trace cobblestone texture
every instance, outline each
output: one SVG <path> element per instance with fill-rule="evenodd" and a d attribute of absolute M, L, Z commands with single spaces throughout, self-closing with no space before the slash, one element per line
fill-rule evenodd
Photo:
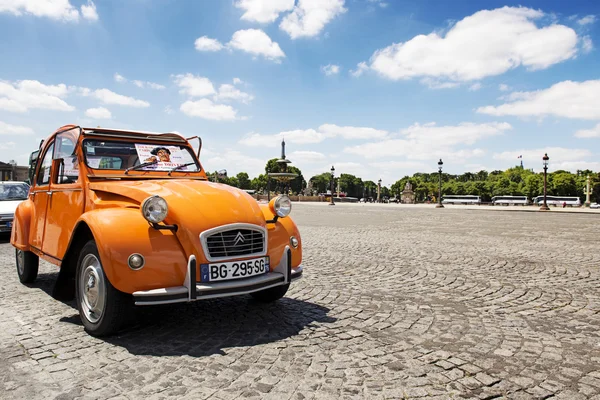
<path fill-rule="evenodd" d="M 294 204 L 294 216 L 302 231 L 306 276 L 291 288 L 286 298 L 273 305 L 261 305 L 246 296 L 185 304 L 138 309 L 130 326 L 116 337 L 95 339 L 84 332 L 73 304 L 54 301 L 49 294 L 57 274 L 55 268 L 42 262 L 38 280 L 29 287 L 19 284 L 15 268 L 14 251 L 5 238 L 0 243 L 0 399 L 161 399 L 165 398 L 212 399 L 373 399 L 542 398 L 573 399 L 600 398 L 600 252 L 598 248 L 598 215 L 527 213 L 350 205 Z"/>

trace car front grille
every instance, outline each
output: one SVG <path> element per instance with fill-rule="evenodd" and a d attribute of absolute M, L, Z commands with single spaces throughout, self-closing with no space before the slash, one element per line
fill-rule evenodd
<path fill-rule="evenodd" d="M 245 229 L 230 229 L 232 230 L 222 231 L 206 237 L 206 245 L 210 258 L 237 257 L 251 255 L 264 252 L 264 234 L 261 230 Z"/>

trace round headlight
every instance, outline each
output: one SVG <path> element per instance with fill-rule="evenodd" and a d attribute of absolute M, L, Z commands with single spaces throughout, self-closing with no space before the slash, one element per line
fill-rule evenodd
<path fill-rule="evenodd" d="M 290 198 L 286 195 L 279 195 L 275 200 L 274 204 L 274 208 L 276 215 L 283 218 L 289 215 L 291 211 L 292 205 Z"/>
<path fill-rule="evenodd" d="M 145 219 L 152 223 L 160 223 L 166 218 L 168 210 L 167 202 L 163 198 L 159 196 L 155 195 L 144 200 L 141 210 L 143 215 Z"/>

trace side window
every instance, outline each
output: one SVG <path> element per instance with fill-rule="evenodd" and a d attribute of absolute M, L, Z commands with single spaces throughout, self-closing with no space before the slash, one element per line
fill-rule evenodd
<path fill-rule="evenodd" d="M 75 144 L 73 134 L 73 130 L 57 135 L 56 139 L 53 159 L 63 159 L 63 163 L 59 173 L 60 174 L 57 180 L 58 184 L 73 183 L 78 180 L 79 170 L 78 158 L 75 152 Z"/>
<path fill-rule="evenodd" d="M 49 184 L 50 180 L 50 175 L 54 145 L 55 144 L 51 144 L 47 150 L 42 161 L 38 172 L 36 181 L 38 185 L 44 185 Z"/>

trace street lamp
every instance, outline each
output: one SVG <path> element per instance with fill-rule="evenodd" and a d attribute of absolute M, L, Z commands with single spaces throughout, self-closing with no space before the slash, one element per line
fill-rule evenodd
<path fill-rule="evenodd" d="M 271 181 L 270 176 L 270 172 L 271 172 L 269 167 L 267 167 L 267 200 L 270 201 L 270 190 L 271 192 L 270 183 Z"/>
<path fill-rule="evenodd" d="M 380 203 L 381 201 L 381 179 L 379 179 L 378 182 L 378 186 L 377 199 L 377 203 Z"/>
<path fill-rule="evenodd" d="M 331 196 L 329 205 L 335 205 L 333 195 L 334 197 L 334 175 L 335 169 L 333 165 L 331 168 Z"/>
<path fill-rule="evenodd" d="M 435 208 L 444 208 L 443 204 L 442 203 L 442 170 L 443 162 L 441 158 L 438 162 L 439 183 L 438 203 Z"/>
<path fill-rule="evenodd" d="M 540 208 L 540 211 L 549 211 L 549 208 L 547 204 L 547 174 L 548 164 L 549 158 L 546 153 L 543 157 L 544 181 L 544 191 L 543 204 Z"/>

